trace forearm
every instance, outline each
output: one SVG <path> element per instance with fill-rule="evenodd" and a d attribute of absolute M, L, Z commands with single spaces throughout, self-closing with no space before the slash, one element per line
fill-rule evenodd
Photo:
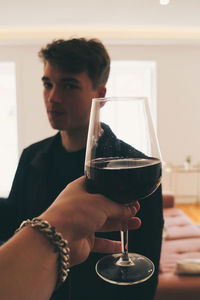
<path fill-rule="evenodd" d="M 34 299 L 41 300 L 49 299 L 52 292 L 55 286 L 57 277 L 57 254 L 53 252 L 53 247 L 49 241 L 38 231 L 28 226 L 15 235 L 11 240 L 1 247 L 0 256 L 0 280 L 1 284 L 0 295 L 0 299 L 8 300 L 13 299 L 18 300 L 36 300 Z"/>
<path fill-rule="evenodd" d="M 60 256 L 62 256 L 62 266 L 68 267 L 68 259 L 71 266 L 79 264 L 87 259 L 89 254 L 93 250 L 97 250 L 103 253 L 109 251 L 111 252 L 116 251 L 116 243 L 103 240 L 98 242 L 98 247 L 96 242 L 94 233 L 100 231 L 113 231 L 121 229 L 121 222 L 127 221 L 132 229 L 141 225 L 137 218 L 133 218 L 137 211 L 136 207 L 130 208 L 116 204 L 99 194 L 90 194 L 84 191 L 84 178 L 80 178 L 70 185 L 59 195 L 55 201 L 39 218 L 47 221 L 50 225 L 55 227 L 56 231 L 61 233 L 63 237 L 67 242 L 57 239 L 58 235 L 50 228 L 38 226 L 38 220 L 29 221 L 23 224 L 22 229 L 12 238 L 0 248 L 0 280 L 1 284 L 0 295 L 0 299 L 9 300 L 13 299 L 18 300 L 44 300 L 49 299 L 56 285 L 57 277 L 57 253 L 54 253 L 54 246 L 51 244 L 56 244 Z M 51 237 L 43 236 L 43 232 L 45 234 L 54 233 Z M 70 252 L 70 259 L 68 256 L 69 250 L 66 245 L 69 244 Z M 60 279 L 65 279 L 65 274 L 62 275 Z M 36 221 L 37 229 L 30 226 L 35 226 Z M 62 251 L 64 246 L 66 251 Z M 24 224 L 28 225 L 23 227 Z M 50 238 L 51 242 L 47 239 Z"/>

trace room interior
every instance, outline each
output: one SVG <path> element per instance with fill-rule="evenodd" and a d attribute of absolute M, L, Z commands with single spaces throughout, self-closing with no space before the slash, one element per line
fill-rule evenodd
<path fill-rule="evenodd" d="M 112 60 L 156 61 L 157 130 L 163 161 L 174 166 L 183 165 L 189 155 L 192 164 L 198 167 L 200 163 L 200 139 L 197 138 L 198 134 L 200 105 L 199 98 L 200 92 L 199 88 L 200 56 L 200 22 L 198 14 L 200 7 L 199 1 L 171 0 L 168 5 L 161 5 L 158 0 L 118 1 L 116 6 L 114 1 L 95 3 L 89 0 L 82 2 L 77 0 L 72 2 L 60 0 L 55 3 L 44 1 L 41 4 L 38 0 L 33 3 L 21 0 L 16 2 L 10 0 L 1 4 L 0 19 L 0 61 L 14 61 L 16 65 L 17 134 L 18 138 L 18 156 L 24 147 L 53 133 L 47 120 L 43 103 L 41 79 L 42 73 L 42 65 L 37 56 L 39 49 L 47 43 L 57 38 L 69 38 L 74 36 L 97 37 L 104 42 L 110 54 Z M 168 172 L 164 172 L 163 181 L 164 189 L 173 189 L 177 195 L 177 201 L 196 202 L 199 191 L 198 180 L 198 173 L 177 174 L 166 168 Z M 184 196 L 179 200 L 179 194 Z"/>
<path fill-rule="evenodd" d="M 13 61 L 16 65 L 16 93 L 18 158 L 23 149 L 32 143 L 38 141 L 55 133 L 49 126 L 43 102 L 41 81 L 42 71 L 42 65 L 38 58 L 37 54 L 40 48 L 54 39 L 75 37 L 98 38 L 104 43 L 110 55 L 112 60 L 156 61 L 157 132 L 163 160 L 163 190 L 173 196 L 174 206 L 182 205 L 181 210 L 185 209 L 185 205 L 194 205 L 194 209 L 197 213 L 195 223 L 200 224 L 200 141 L 199 137 L 200 89 L 200 2 L 196 0 L 172 0 L 168 1 L 150 0 L 125 0 L 111 1 L 73 0 L 42 1 L 9 0 L 1 1 L 0 20 L 0 62 Z"/>

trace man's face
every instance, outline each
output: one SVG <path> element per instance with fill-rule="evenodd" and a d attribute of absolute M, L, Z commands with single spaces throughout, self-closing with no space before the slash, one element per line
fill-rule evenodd
<path fill-rule="evenodd" d="M 88 76 L 86 72 L 83 72 L 78 74 L 74 74 L 63 72 L 59 68 L 48 63 L 46 63 L 44 69 L 44 74 L 42 78 L 43 83 L 44 87 L 44 99 L 46 107 L 49 120 L 51 125 L 54 129 L 63 130 L 76 130 L 80 128 L 88 126 L 91 104 L 92 98 L 99 97 L 104 97 L 105 93 L 105 87 L 99 87 L 95 90 L 92 86 L 92 83 Z"/>

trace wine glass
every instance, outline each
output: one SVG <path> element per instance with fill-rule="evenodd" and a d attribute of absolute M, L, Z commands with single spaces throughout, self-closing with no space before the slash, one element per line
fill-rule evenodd
<path fill-rule="evenodd" d="M 135 200 L 140 201 L 153 193 L 159 187 L 161 180 L 161 157 L 158 142 L 154 130 L 148 105 L 147 98 L 125 97 L 114 97 L 110 98 L 96 98 L 92 100 L 91 111 L 87 142 L 85 163 L 86 185 L 89 192 L 93 192 L 100 193 L 121 204 L 126 205 L 131 205 Z M 99 260 L 96 266 L 96 272 L 104 280 L 114 284 L 123 285 L 127 285 L 136 284 L 144 281 L 151 277 L 154 272 L 154 265 L 152 261 L 146 257 L 135 253 L 128 253 L 128 232 L 126 224 L 122 224 L 121 235 L 122 253 L 105 256 Z"/>

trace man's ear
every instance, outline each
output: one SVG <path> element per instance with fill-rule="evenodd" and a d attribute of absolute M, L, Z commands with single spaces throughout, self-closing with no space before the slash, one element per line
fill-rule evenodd
<path fill-rule="evenodd" d="M 106 93 L 106 87 L 104 86 L 99 86 L 98 89 L 98 98 L 104 98 Z"/>

